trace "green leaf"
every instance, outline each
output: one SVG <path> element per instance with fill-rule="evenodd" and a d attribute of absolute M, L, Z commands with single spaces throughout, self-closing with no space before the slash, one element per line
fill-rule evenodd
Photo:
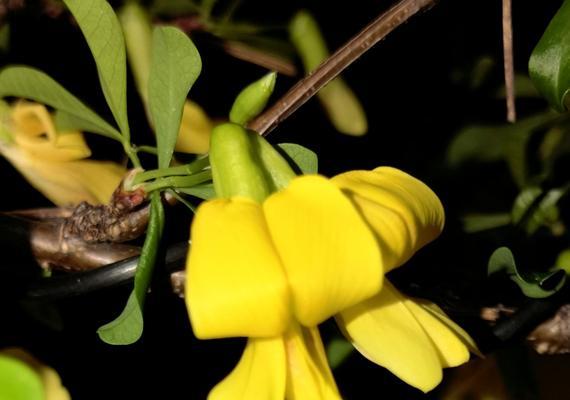
<path fill-rule="evenodd" d="M 302 174 L 314 174 L 318 173 L 318 157 L 316 153 L 309 149 L 300 145 L 293 143 L 281 143 L 276 146 L 283 151 L 290 159 L 299 170 Z"/>
<path fill-rule="evenodd" d="M 556 223 L 559 219 L 558 201 L 568 192 L 568 186 L 564 186 L 557 188 L 551 189 L 546 192 L 542 189 L 538 187 L 529 187 L 523 190 L 515 200 L 512 212 L 513 223 L 518 224 L 524 228 L 526 232 L 530 235 L 534 234 L 540 227 L 545 226 L 556 227 Z"/>
<path fill-rule="evenodd" d="M 474 233 L 492 229 L 500 227 L 507 225 L 511 223 L 511 214 L 507 213 L 498 213 L 494 214 L 481 214 L 467 215 L 462 218 L 462 222 L 464 231 L 468 233 Z"/>
<path fill-rule="evenodd" d="M 545 112 L 520 120 L 514 124 L 490 125 L 476 125 L 468 126 L 457 133 L 447 149 L 447 161 L 453 168 L 467 162 L 490 162 L 503 160 L 507 162 L 512 175 L 519 186 L 523 186 L 526 182 L 527 176 L 526 150 L 530 137 L 537 131 L 557 122 L 560 117 L 556 113 Z"/>
<path fill-rule="evenodd" d="M 105 98 L 120 129 L 126 140 L 130 140 L 130 133 L 127 112 L 126 87 L 126 55 L 124 38 L 119 21 L 112 8 L 106 0 L 63 0 L 75 18 L 89 46 L 97 67 L 99 79 Z"/>
<path fill-rule="evenodd" d="M 526 226 L 526 230 L 529 235 L 534 233 L 542 226 L 549 226 L 556 223 L 559 218 L 558 201 L 567 193 L 567 188 L 556 188 L 548 191 L 538 204 L 531 214 Z"/>
<path fill-rule="evenodd" d="M 159 165 L 159 169 L 168 167 L 174 150 L 180 126 L 184 102 L 189 91 L 201 72 L 201 59 L 197 49 L 184 32 L 172 27 L 159 27 L 154 30 L 151 68 L 149 80 L 149 107 L 156 131 Z"/>
<path fill-rule="evenodd" d="M 259 160 L 260 165 L 266 176 L 268 184 L 270 188 L 270 192 L 277 191 L 283 189 L 289 185 L 290 181 L 296 177 L 296 174 L 289 162 L 282 156 L 278 150 L 274 147 L 262 136 L 252 131 L 248 131 L 249 138 L 252 146 L 252 150 Z"/>
<path fill-rule="evenodd" d="M 328 344 L 326 351 L 328 362 L 331 368 L 334 369 L 340 366 L 352 353 L 354 349 L 353 345 L 344 338 L 333 338 Z"/>
<path fill-rule="evenodd" d="M 164 210 L 159 191 L 151 193 L 151 200 L 150 219 L 148 225 L 146 237 L 141 252 L 135 276 L 134 284 L 134 288 L 129 297 L 126 305 L 122 313 L 116 319 L 109 323 L 100 327 L 97 332 L 101 340 L 109 344 L 116 345 L 125 345 L 134 343 L 141 337 L 143 330 L 143 319 L 142 312 L 147 291 L 149 287 L 153 269 L 156 261 L 157 253 L 164 226 Z"/>
<path fill-rule="evenodd" d="M 562 112 L 570 106 L 568 96 L 570 89 L 570 0 L 566 0 L 551 21 L 543 35 L 531 55 L 529 62 L 529 70 L 531 78 L 538 89 L 547 99 L 556 110 Z"/>
<path fill-rule="evenodd" d="M 513 223 L 517 224 L 521 223 L 523 219 L 529 212 L 529 210 L 535 203 L 543 193 L 543 191 L 540 187 L 536 187 L 528 187 L 522 190 L 519 194 L 515 200 L 511 214 Z"/>
<path fill-rule="evenodd" d="M 265 75 L 265 76 L 249 85 L 239 93 L 232 106 L 229 117 L 230 121 L 237 124 L 245 126 L 248 122 L 259 114 L 265 107 L 270 97 L 273 92 L 276 80 L 276 73 L 272 72 Z"/>
<path fill-rule="evenodd" d="M 58 83 L 46 74 L 41 71 L 31 68 L 23 66 L 14 66 L 3 69 L 0 73 L 0 97 L 13 96 L 31 99 L 50 106 L 67 114 L 73 115 L 75 120 L 81 120 L 86 125 L 92 127 L 91 131 L 114 139 L 120 141 L 122 140 L 120 133 L 112 126 L 104 120 Z"/>
<path fill-rule="evenodd" d="M 566 279 L 566 274 L 564 270 L 559 269 L 542 272 L 528 272 L 524 273 L 518 270 L 512 253 L 508 247 L 500 247 L 493 252 L 488 263 L 488 274 L 490 275 L 497 272 L 504 271 L 508 274 L 509 278 L 517 284 L 525 296 L 532 298 L 543 298 L 548 297 L 560 290 L 564 284 Z"/>
<path fill-rule="evenodd" d="M 65 131 L 76 130 L 100 134 L 106 136 L 105 130 L 99 126 L 87 120 L 77 117 L 77 116 L 61 110 L 57 110 L 54 115 L 54 123 L 57 130 L 61 132 Z M 116 135 L 121 135 L 117 130 Z M 116 140 L 120 140 L 120 136 L 118 136 Z"/>
<path fill-rule="evenodd" d="M 5 400 L 44 400 L 45 398 L 43 385 L 40 376 L 29 366 L 23 362 L 15 358 L 0 354 L 0 399 Z"/>
<path fill-rule="evenodd" d="M 208 200 L 216 197 L 215 189 L 214 188 L 213 183 L 209 183 L 205 184 L 202 184 L 187 188 L 177 188 L 177 191 L 183 193 L 205 200 Z"/>
<path fill-rule="evenodd" d="M 362 106 L 353 91 L 341 78 L 337 77 L 319 91 L 317 95 L 331 122 L 339 132 L 355 136 L 361 136 L 367 133 L 368 125 L 366 115 Z M 309 73 L 319 66 L 329 55 L 327 46 L 316 21 L 309 12 L 302 10 L 297 13 L 290 22 L 289 29 L 290 37 L 303 63 L 306 72 Z"/>

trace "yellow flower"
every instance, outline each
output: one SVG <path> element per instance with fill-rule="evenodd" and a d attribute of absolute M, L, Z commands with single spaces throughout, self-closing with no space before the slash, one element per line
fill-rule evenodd
<path fill-rule="evenodd" d="M 181 152 L 197 154 L 204 154 L 208 152 L 209 148 L 210 136 L 213 126 L 212 122 L 202 108 L 194 102 L 187 100 L 184 105 L 180 129 L 176 145 L 176 150 Z"/>
<path fill-rule="evenodd" d="M 345 335 L 364 356 L 389 370 L 405 382 L 425 392 L 434 388 L 442 380 L 442 368 L 460 365 L 469 359 L 469 349 L 476 351 L 476 345 L 466 332 L 454 323 L 432 302 L 413 300 L 403 295 L 386 280 L 380 293 L 339 313 L 336 318 Z M 444 211 L 436 195 L 423 183 L 396 169 L 388 169 L 379 174 L 373 174 L 363 171 L 354 171 L 336 176 L 333 180 L 353 202 L 374 232 L 381 251 L 386 272 L 404 263 L 420 248 L 439 235 L 444 225 Z"/>
<path fill-rule="evenodd" d="M 115 163 L 109 162 L 86 160 L 91 153 L 79 131 L 57 132 L 52 117 L 44 106 L 39 104 L 21 102 L 13 106 L 3 128 L 3 133 L 0 138 L 0 153 L 41 193 L 58 206 L 66 206 L 85 201 L 93 204 L 106 203 L 126 172 L 125 168 Z"/>
<path fill-rule="evenodd" d="M 242 336 L 249 337 L 248 345 L 237 368 L 211 392 L 211 398 L 298 399 L 330 399 L 340 398 L 325 358 L 316 325 L 338 313 L 338 320 L 357 348 L 372 360 L 389 368 L 400 377 L 407 363 L 418 359 L 399 352 L 400 342 L 398 336 L 381 333 L 387 356 L 382 358 L 373 339 L 373 330 L 399 330 L 398 324 L 409 323 L 407 315 L 378 323 L 374 318 L 379 309 L 383 312 L 390 303 L 381 303 L 391 294 L 393 299 L 397 292 L 383 278 L 384 273 L 406 261 L 419 248 L 436 237 L 443 227 L 443 208 L 434 193 L 420 181 L 396 169 L 383 167 L 372 171 L 353 171 L 328 180 L 319 176 L 304 176 L 293 179 L 287 188 L 271 195 L 261 204 L 245 198 L 219 199 L 209 201 L 200 206 L 192 226 L 192 249 L 188 259 L 186 297 L 193 329 L 197 337 L 203 339 Z M 440 319 L 424 314 L 419 327 L 424 338 L 429 333 L 425 353 L 436 352 L 434 342 L 457 344 L 458 340 Z M 407 379 L 409 383 L 422 389 L 436 385 L 436 375 L 430 381 Z M 456 348 L 461 354 L 451 361 L 469 356 L 461 342 L 450 351 L 456 357 Z M 440 374 L 442 364 L 439 359 L 426 358 L 424 362 L 436 364 Z M 418 335 L 418 331 L 412 331 L 407 337 Z M 387 337 L 394 341 L 386 344 Z"/>

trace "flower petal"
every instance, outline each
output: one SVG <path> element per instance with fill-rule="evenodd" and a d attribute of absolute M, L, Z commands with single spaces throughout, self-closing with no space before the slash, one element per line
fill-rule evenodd
<path fill-rule="evenodd" d="M 107 203 L 115 190 L 126 173 L 126 169 L 118 164 L 110 162 L 84 160 L 65 162 L 55 162 L 38 159 L 13 145 L 1 145 L 0 151 L 17 170 L 27 179 L 30 184 L 56 205 L 61 206 L 73 205 L 85 201 L 94 204 Z"/>
<path fill-rule="evenodd" d="M 13 108 L 12 115 L 12 123 L 14 132 L 13 137 L 17 146 L 24 150 L 32 156 L 41 160 L 58 161 L 66 161 L 77 160 L 89 157 L 91 153 L 85 142 L 82 134 L 78 132 L 56 132 L 52 117 L 51 116 L 44 105 L 32 103 L 21 102 L 16 104 Z"/>
<path fill-rule="evenodd" d="M 187 100 L 184 105 L 180 129 L 175 149 L 181 152 L 200 154 L 208 153 L 210 136 L 213 124 L 201 107 L 195 103 Z"/>
<path fill-rule="evenodd" d="M 311 400 L 315 399 L 326 400 L 340 400 L 341 398 L 332 374 L 328 365 L 325 353 L 318 329 L 316 328 L 302 328 L 298 324 L 294 323 L 284 337 L 284 341 L 287 357 L 287 386 L 285 398 L 289 400 Z"/>
<path fill-rule="evenodd" d="M 226 378 L 213 388 L 209 395 L 207 400 L 225 400 L 229 399 L 236 400 L 283 400 L 285 395 L 286 375 L 286 356 L 282 336 L 264 339 L 257 338 L 249 339 L 245 350 L 237 366 Z"/>
<path fill-rule="evenodd" d="M 430 188 L 415 178 L 397 169 L 388 167 L 381 167 L 371 171 L 352 171 L 338 175 L 332 179 L 353 202 L 376 235 L 377 240 L 380 245 L 386 272 L 404 263 L 420 248 L 437 237 L 443 228 L 444 220 L 444 211 L 440 201 Z"/>
<path fill-rule="evenodd" d="M 417 299 L 413 300 L 409 299 L 418 305 L 426 312 L 443 324 L 449 331 L 453 332 L 458 339 L 466 346 L 470 353 L 472 353 L 480 357 L 484 358 L 484 356 L 471 336 L 462 328 L 449 318 L 439 306 L 426 300 Z"/>
<path fill-rule="evenodd" d="M 361 354 L 370 360 L 386 368 L 407 383 L 425 392 L 434 388 L 442 380 L 442 365 L 433 343 L 415 317 L 406 305 L 404 296 L 397 291 L 387 280 L 379 295 L 346 310 L 337 315 L 337 321 L 347 337 Z"/>
<path fill-rule="evenodd" d="M 377 293 L 381 286 L 383 270 L 378 247 L 371 232 L 348 199 L 328 180 L 319 176 L 304 176 L 293 179 L 287 188 L 270 196 L 263 204 L 263 208 L 271 236 L 286 271 L 291 289 L 294 312 L 299 322 L 306 326 L 315 326 L 337 312 Z"/>
<path fill-rule="evenodd" d="M 234 198 L 230 200 L 218 199 L 201 204 L 193 221 L 191 233 L 192 245 L 187 263 L 186 299 L 195 335 L 202 339 L 240 336 L 255 337 L 279 336 L 286 328 L 290 319 L 289 293 L 286 279 L 282 266 L 271 242 L 260 205 L 246 198 Z"/>
<path fill-rule="evenodd" d="M 460 338 L 443 322 L 418 304 L 410 298 L 405 298 L 404 303 L 412 313 L 432 341 L 434 345 L 440 360 L 443 367 L 452 367 L 460 365 L 469 360 L 470 356 L 468 349 Z M 453 323 L 449 319 L 445 317 L 448 323 Z"/>

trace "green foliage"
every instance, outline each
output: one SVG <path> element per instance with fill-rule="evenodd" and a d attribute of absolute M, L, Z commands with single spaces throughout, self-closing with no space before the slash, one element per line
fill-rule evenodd
<path fill-rule="evenodd" d="M 232 106 L 229 117 L 231 122 L 244 126 L 264 109 L 274 89 L 276 78 L 276 73 L 272 72 L 265 75 L 265 76 L 249 85 L 239 93 Z"/>
<path fill-rule="evenodd" d="M 206 183 L 187 188 L 178 188 L 177 191 L 186 194 L 205 200 L 208 200 L 216 197 L 216 194 L 213 183 Z"/>
<path fill-rule="evenodd" d="M 363 108 L 355 94 L 340 77 L 335 79 L 319 91 L 318 97 L 332 123 L 338 131 L 349 135 L 360 136 L 365 134 L 368 128 L 366 115 Z M 307 73 L 312 71 L 329 56 L 328 48 L 316 21 L 308 11 L 299 11 L 292 19 L 289 26 L 290 39 L 296 48 Z"/>
<path fill-rule="evenodd" d="M 562 112 L 570 106 L 569 100 L 570 85 L 570 0 L 565 0 L 558 12 L 551 21 L 539 42 L 533 51 L 529 61 L 529 69 L 530 75 L 536 86 L 539 90 L 548 100 L 555 109 Z"/>
<path fill-rule="evenodd" d="M 251 138 L 258 135 L 237 124 L 227 123 L 215 127 L 211 134 L 210 157 L 214 186 L 218 198 L 229 198 L 235 196 L 243 196 L 261 202 L 270 194 L 270 187 L 266 173 L 259 164 L 259 155 Z"/>
<path fill-rule="evenodd" d="M 344 338 L 333 338 L 328 344 L 326 349 L 327 359 L 332 370 L 340 366 L 351 355 L 354 350 L 353 345 Z"/>
<path fill-rule="evenodd" d="M 520 120 L 515 124 L 493 125 L 476 125 L 468 126 L 457 133 L 447 150 L 447 161 L 450 166 L 455 167 L 467 162 L 489 162 L 503 160 L 507 162 L 512 175 L 519 186 L 523 186 L 526 182 L 528 177 L 526 154 L 528 142 L 533 133 L 537 132 L 556 122 L 558 117 L 555 113 L 545 112 Z"/>
<path fill-rule="evenodd" d="M 508 213 L 496 213 L 492 214 L 475 214 L 467 215 L 462 218 L 462 222 L 464 231 L 468 233 L 474 233 L 496 228 L 501 227 L 507 225 L 511 223 L 511 215 Z"/>
<path fill-rule="evenodd" d="M 106 100 L 120 129 L 126 140 L 130 140 L 130 133 L 127 112 L 126 85 L 126 58 L 125 43 L 120 24 L 111 6 L 104 0 L 92 0 L 88 1 L 76 0 L 63 0 L 72 13 L 83 33 L 95 60 L 101 86 Z"/>
<path fill-rule="evenodd" d="M 564 284 L 566 279 L 566 275 L 564 271 L 559 269 L 543 272 L 522 272 L 518 270 L 512 253 L 508 247 L 500 247 L 493 252 L 488 263 L 488 274 L 490 275 L 501 271 L 505 271 L 511 280 L 517 284 L 525 296 L 533 298 L 544 298 L 550 296 L 558 291 Z"/>
<path fill-rule="evenodd" d="M 89 128 L 87 130 L 121 141 L 121 137 L 120 132 L 109 124 L 59 84 L 46 74 L 38 70 L 23 66 L 14 66 L 3 69 L 0 73 L 0 97 L 13 96 L 31 99 L 46 104 L 67 115 L 61 118 L 66 119 L 68 124 L 73 120 L 73 125 L 77 127 Z"/>
<path fill-rule="evenodd" d="M 187 94 L 201 72 L 201 59 L 197 49 L 189 38 L 181 30 L 171 27 L 160 27 L 154 29 L 153 36 L 152 61 L 148 85 L 150 111 L 156 131 L 159 164 L 160 168 L 168 167 L 174 150 L 180 126 L 184 104 Z"/>
<path fill-rule="evenodd" d="M 140 4 L 134 1 L 127 1 L 125 5 L 118 11 L 118 16 L 123 30 L 129 63 L 133 74 L 137 90 L 146 108 L 148 108 L 148 83 L 150 72 L 152 41 L 152 27 L 150 19 L 145 10 Z"/>
<path fill-rule="evenodd" d="M 512 222 L 523 227 L 529 235 L 533 234 L 542 226 L 555 226 L 559 218 L 559 212 L 557 204 L 562 197 L 567 193 L 568 187 L 554 188 L 546 191 L 538 187 L 528 187 L 521 192 L 515 201 L 512 212 Z"/>
<path fill-rule="evenodd" d="M 0 354 L 0 399 L 5 400 L 45 400 L 43 385 L 39 375 L 23 362 L 15 358 Z"/>
<path fill-rule="evenodd" d="M 300 173 L 307 174 L 314 174 L 318 173 L 318 158 L 316 153 L 309 149 L 300 145 L 292 143 L 282 143 L 277 145 L 278 148 L 282 150 L 294 165 L 298 168 Z"/>
<path fill-rule="evenodd" d="M 150 219 L 148 225 L 145 241 L 141 251 L 134 282 L 134 288 L 129 297 L 126 305 L 122 313 L 116 319 L 105 325 L 100 327 L 97 332 L 101 340 L 109 344 L 116 345 L 126 345 L 134 343 L 141 337 L 143 330 L 143 318 L 142 313 L 146 294 L 149 287 L 164 226 L 164 210 L 159 192 L 154 192 L 150 195 L 151 199 Z"/>

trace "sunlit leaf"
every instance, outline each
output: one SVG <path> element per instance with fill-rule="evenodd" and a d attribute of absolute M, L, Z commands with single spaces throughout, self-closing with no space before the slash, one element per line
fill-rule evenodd
<path fill-rule="evenodd" d="M 151 68 L 149 80 L 149 107 L 156 131 L 159 163 L 160 168 L 168 167 L 174 150 L 180 126 L 184 104 L 187 94 L 201 72 L 201 59 L 197 49 L 184 32 L 172 27 L 159 27 L 154 30 Z"/>
<path fill-rule="evenodd" d="M 300 145 L 292 143 L 281 143 L 276 146 L 281 149 L 286 154 L 299 170 L 301 172 L 304 174 L 314 174 L 318 173 L 318 158 L 316 153 L 309 149 Z"/>
<path fill-rule="evenodd" d="M 124 37 L 118 19 L 109 3 L 104 0 L 63 0 L 72 13 L 83 33 L 96 63 L 99 79 L 105 98 L 122 133 L 126 138 L 130 138 L 130 133 L 127 114 L 126 85 L 126 55 Z"/>
<path fill-rule="evenodd" d="M 83 126 L 89 126 L 91 132 L 97 133 L 121 141 L 121 134 L 112 126 L 100 117 L 78 99 L 50 77 L 46 74 L 38 70 L 32 68 L 21 66 L 14 66 L 3 69 L 0 73 L 0 97 L 12 96 L 30 99 L 50 106 L 71 116 L 72 115 L 75 122 Z"/>
<path fill-rule="evenodd" d="M 529 62 L 529 69 L 530 75 L 536 86 L 539 90 L 548 100 L 554 108 L 562 112 L 570 106 L 568 96 L 570 92 L 570 23 L 570 0 L 566 0 L 551 21 L 539 42 L 536 46 L 531 55 Z"/>
<path fill-rule="evenodd" d="M 143 330 L 143 317 L 142 313 L 146 294 L 149 287 L 160 241 L 164 225 L 164 210 L 159 192 L 157 191 L 150 194 L 151 200 L 150 219 L 148 225 L 145 241 L 141 251 L 134 282 L 134 288 L 129 297 L 126 305 L 122 313 L 113 321 L 100 327 L 97 332 L 101 340 L 109 344 L 116 345 L 125 345 L 134 343 L 141 337 Z"/>
<path fill-rule="evenodd" d="M 533 298 L 544 298 L 550 296 L 558 291 L 564 285 L 566 277 L 565 271 L 559 269 L 542 272 L 523 272 L 518 270 L 512 253 L 508 247 L 500 247 L 493 252 L 488 263 L 488 275 L 503 271 L 506 272 L 510 279 L 517 284 L 525 296 Z"/>

